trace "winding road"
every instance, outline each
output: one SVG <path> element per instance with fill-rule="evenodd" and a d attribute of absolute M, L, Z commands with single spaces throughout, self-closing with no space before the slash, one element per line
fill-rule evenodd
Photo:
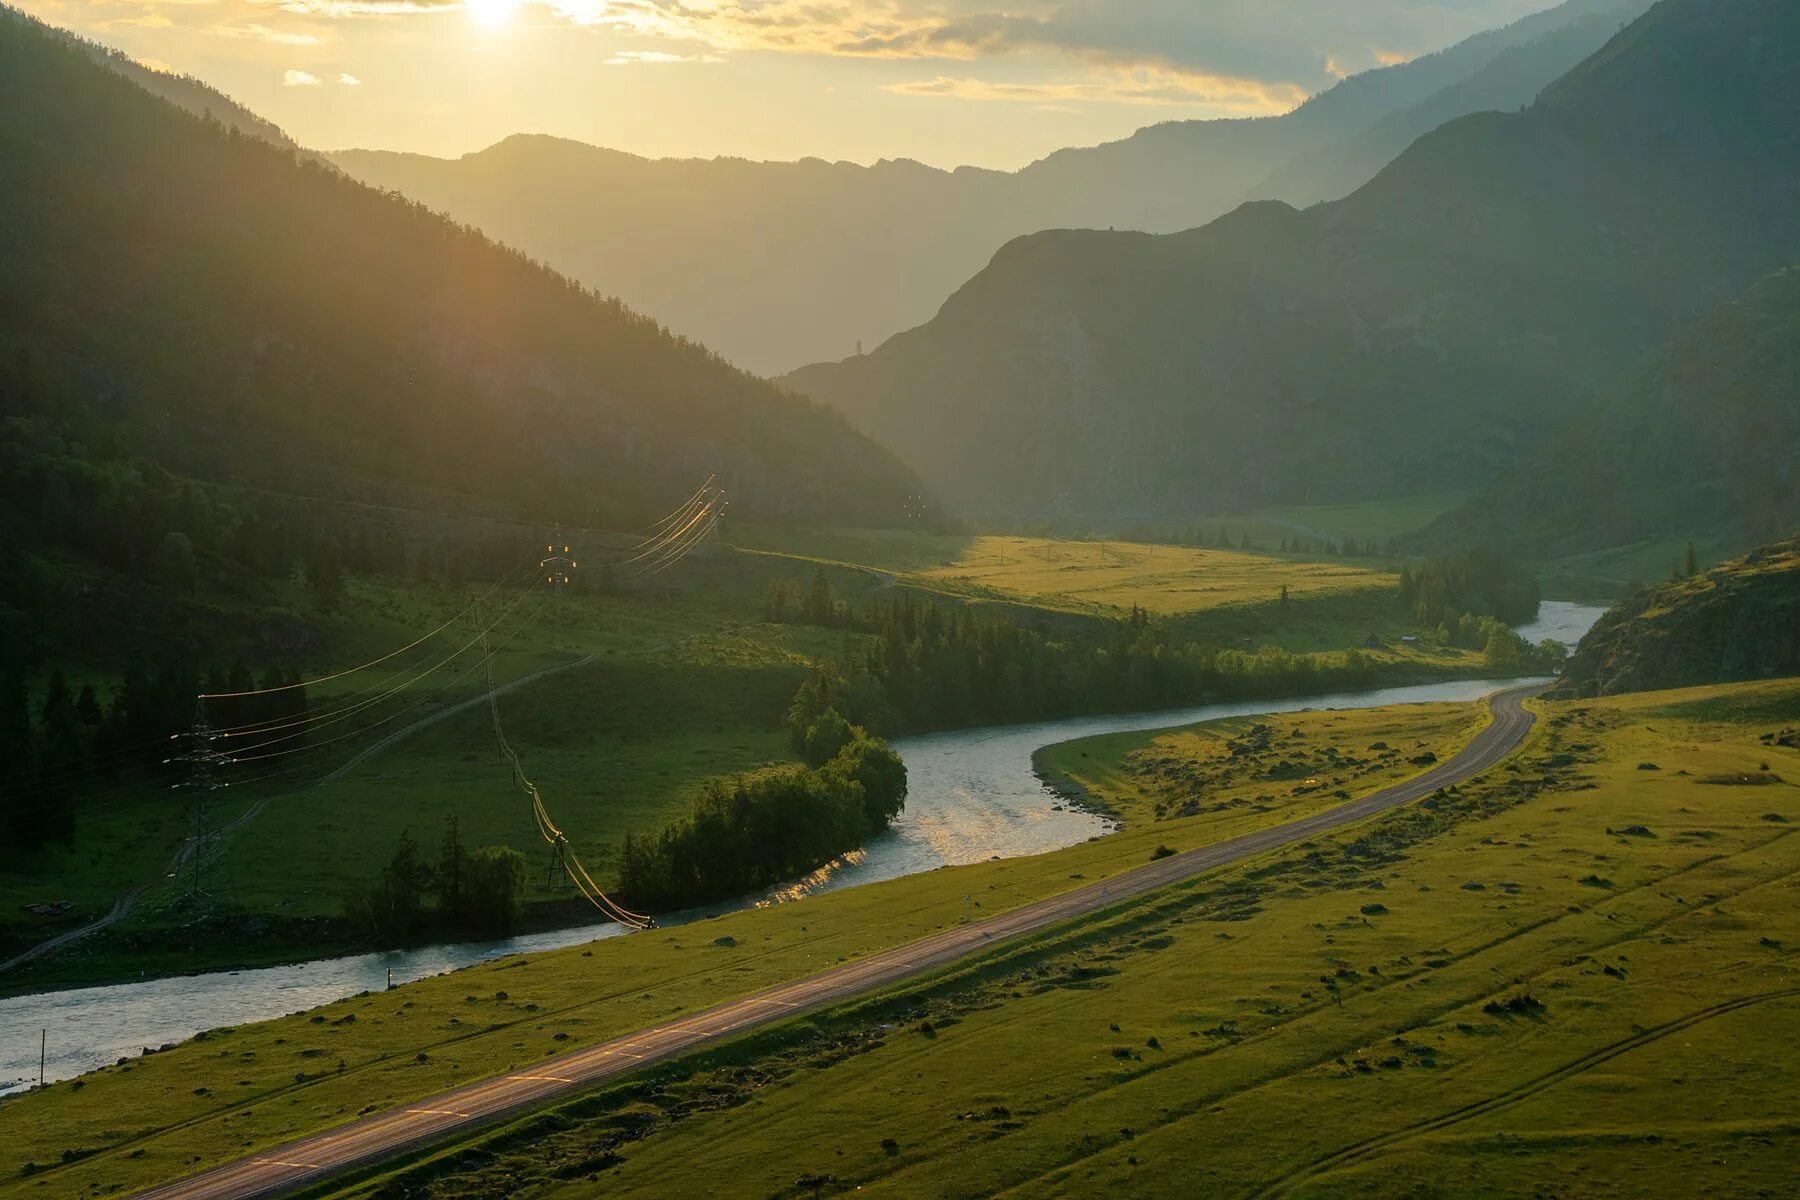
<path fill-rule="evenodd" d="M 1459 754 L 1412 779 L 1310 816 L 1160 859 L 1113 877 L 981 921 L 963 925 L 649 1029 L 533 1065 L 528 1071 L 465 1086 L 243 1159 L 142 1194 L 154 1200 L 242 1200 L 279 1195 L 476 1129 L 755 1028 L 895 984 L 1004 942 L 1230 864 L 1302 841 L 1419 799 L 1492 769 L 1521 745 L 1536 720 L 1523 702 L 1546 686 L 1539 684 L 1498 693 L 1490 699 L 1491 721 Z"/>

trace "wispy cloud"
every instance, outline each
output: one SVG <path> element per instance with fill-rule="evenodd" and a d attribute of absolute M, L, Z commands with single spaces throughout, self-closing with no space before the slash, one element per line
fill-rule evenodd
<path fill-rule="evenodd" d="M 307 71 L 295 69 L 288 69 L 283 73 L 282 82 L 285 87 L 317 87 L 322 85 L 322 80 Z"/>
<path fill-rule="evenodd" d="M 324 39 L 314 33 L 290 30 L 279 30 L 262 23 L 211 25 L 207 30 L 212 35 L 236 39 L 260 41 L 289 46 L 307 46 L 320 44 Z"/>
<path fill-rule="evenodd" d="M 606 65 L 650 65 L 696 63 L 715 64 L 727 61 L 723 56 L 709 53 L 689 55 L 658 51 L 631 51 L 618 51 L 606 61 Z"/>
<path fill-rule="evenodd" d="M 1141 69 L 1125 71 L 1097 71 L 1092 79 L 1082 81 L 1034 83 L 999 82 L 973 77 L 943 76 L 888 85 L 886 90 L 900 95 L 1033 104 L 1049 110 L 1071 112 L 1074 104 L 1110 103 L 1149 106 L 1206 107 L 1215 111 L 1240 115 L 1263 115 L 1287 111 L 1306 97 L 1297 87 L 1174 72 Z"/>
<path fill-rule="evenodd" d="M 351 87 L 360 86 L 363 82 L 360 78 L 348 73 L 340 73 L 337 78 L 337 82 L 342 85 Z"/>
<path fill-rule="evenodd" d="M 275 5 L 280 11 L 291 14 L 335 19 L 404 16 L 451 12 L 463 8 L 462 0 L 279 0 Z"/>
<path fill-rule="evenodd" d="M 1551 6 L 1553 0 L 1121 0 L 518 0 L 519 22 L 564 24 L 606 35 L 597 48 L 597 61 L 613 67 L 713 63 L 764 55 L 918 62 L 920 79 L 882 86 L 899 94 L 1024 102 L 1063 107 L 1112 103 L 1189 107 L 1197 113 L 1277 112 L 1356 71 L 1398 63 L 1476 31 Z M 466 19 L 470 0 L 105 0 L 116 20 L 159 29 L 174 24 L 220 37 L 292 48 L 337 41 L 334 22 Z"/>

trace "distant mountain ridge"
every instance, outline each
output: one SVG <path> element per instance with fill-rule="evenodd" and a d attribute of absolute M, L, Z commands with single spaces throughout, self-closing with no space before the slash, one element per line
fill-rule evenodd
<path fill-rule="evenodd" d="M 519 514 L 577 514 L 620 527 L 669 508 L 715 473 L 741 513 L 898 523 L 917 477 L 832 412 L 728 366 L 714 354 L 421 207 L 362 185 L 261 129 L 201 119 L 146 92 L 135 74 L 91 47 L 22 17 L 0 23 L 0 361 L 18 364 L 9 431 L 48 454 L 144 463 L 197 478 L 333 497 L 464 497 Z M 106 455 L 76 453 L 34 415 L 45 405 Z M 213 107 L 208 90 L 195 84 L 182 101 Z"/>
<path fill-rule="evenodd" d="M 1068 509 L 1111 517 L 1245 511 L 1267 503 L 1363 499 L 1458 487 L 1494 478 L 1698 315 L 1800 254 L 1800 5 L 1777 0 L 1664 0 L 1517 113 L 1474 113 L 1429 133 L 1350 197 L 1301 212 L 1276 202 L 1251 203 L 1206 227 L 1173 235 L 1052 231 L 1013 241 L 930 322 L 862 357 L 794 372 L 790 385 L 835 404 L 913 463 L 948 498 L 971 512 L 1003 514 Z"/>
<path fill-rule="evenodd" d="M 1060 151 L 1019 171 L 940 170 L 905 160 L 874 164 L 649 159 L 550 137 L 522 134 L 456 160 L 350 149 L 328 156 L 354 176 L 445 212 L 643 310 L 754 371 L 773 372 L 844 355 L 925 321 L 1009 239 L 1044 229 L 1076 226 L 1172 232 L 1201 225 L 1249 198 L 1335 199 L 1371 177 L 1420 132 L 1481 107 L 1516 108 L 1647 7 L 1651 0 L 1572 0 L 1414 61 L 1353 76 L 1280 118 L 1162 123 L 1105 146 Z"/>

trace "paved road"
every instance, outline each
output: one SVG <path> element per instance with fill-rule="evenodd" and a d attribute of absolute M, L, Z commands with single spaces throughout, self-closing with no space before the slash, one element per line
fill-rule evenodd
<path fill-rule="evenodd" d="M 1311 816 L 1161 859 L 1114 877 L 978 922 L 959 926 L 845 965 L 704 1010 L 678 1021 L 535 1064 L 528 1071 L 466 1086 L 241 1160 L 142 1195 L 155 1200 L 229 1200 L 273 1196 L 458 1135 L 768 1023 L 883 988 L 1003 942 L 1226 865 L 1299 842 L 1412 801 L 1491 769 L 1518 748 L 1535 721 L 1522 702 L 1543 688 L 1535 685 L 1496 694 L 1490 701 L 1493 719 L 1460 754 L 1413 779 Z"/>

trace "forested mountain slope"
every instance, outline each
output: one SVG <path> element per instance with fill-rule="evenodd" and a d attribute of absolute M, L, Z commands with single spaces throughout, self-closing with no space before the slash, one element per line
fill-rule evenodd
<path fill-rule="evenodd" d="M 866 356 L 795 372 L 793 386 L 834 403 L 901 453 L 952 500 L 976 511 L 1040 511 L 1055 504 L 1101 514 L 1239 511 L 1272 501 L 1330 501 L 1462 486 L 1494 477 L 1688 322 L 1800 254 L 1800 8 L 1782 0 L 1665 0 L 1519 113 L 1469 115 L 1426 136 L 1352 197 L 1301 212 L 1273 201 L 1248 205 L 1207 227 L 1171 236 L 1054 231 L 1012 242 L 931 321 Z"/>
<path fill-rule="evenodd" d="M 744 512 L 894 521 L 917 480 L 890 454 L 853 431 L 838 415 L 734 369 L 705 348 L 670 335 L 655 323 L 421 207 L 364 186 L 283 146 L 189 114 L 98 63 L 88 48 L 28 20 L 0 20 L 0 360 L 8 363 L 6 498 L 27 513 L 47 486 L 89 502 L 111 467 L 144 458 L 178 474 L 297 492 L 388 499 L 449 494 L 536 514 L 627 521 L 670 507 L 714 471 Z"/>
<path fill-rule="evenodd" d="M 1800 528 L 1800 268 L 1787 268 L 1760 282 L 1741 298 L 1716 309 L 1657 354 L 1648 366 L 1561 429 L 1521 466 L 1424 532 L 1422 539 L 1431 543 L 1493 545 L 1533 558 L 1554 558 L 1647 541 L 1692 538 L 1752 545 Z"/>
<path fill-rule="evenodd" d="M 705 342 L 753 371 L 784 371 L 815 359 L 840 357 L 924 321 L 1009 238 L 1054 227 L 1113 227 L 1167 232 L 1199 226 L 1249 197 L 1337 198 L 1371 177 L 1419 133 L 1469 111 L 1517 107 L 1647 6 L 1649 0 L 1572 0 L 1415 61 L 1353 76 L 1281 118 L 1166 122 L 1109 145 L 1060 151 L 1016 173 L 966 168 L 947 172 L 905 160 L 873 164 L 649 159 L 556 138 L 521 135 L 455 160 L 353 149 L 330 157 L 353 175 L 444 210 Z"/>

